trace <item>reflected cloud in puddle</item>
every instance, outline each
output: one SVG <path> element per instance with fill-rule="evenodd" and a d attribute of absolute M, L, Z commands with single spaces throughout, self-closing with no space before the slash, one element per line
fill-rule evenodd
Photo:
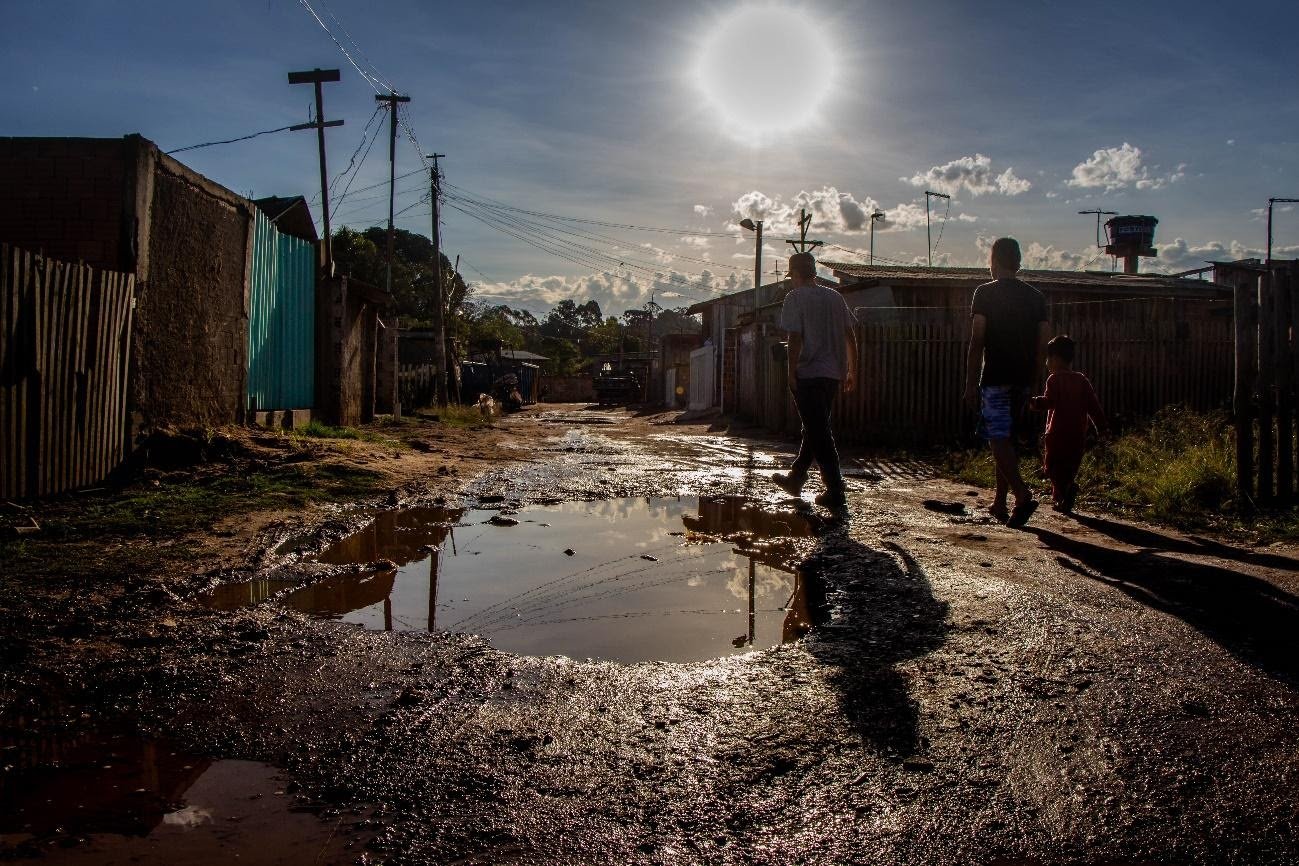
<path fill-rule="evenodd" d="M 693 661 L 773 646 L 801 637 L 808 629 L 807 581 L 795 575 L 799 539 L 816 533 L 813 516 L 740 497 L 638 498 L 531 506 L 509 515 L 517 525 L 490 524 L 496 510 L 413 509 L 382 514 L 372 525 L 326 550 L 318 560 L 335 565 L 392 561 L 394 569 L 337 575 L 282 596 L 283 604 L 301 611 L 386 630 L 444 630 L 480 634 L 501 650 L 529 655 L 558 655 L 626 661 Z M 230 598 L 254 603 L 284 589 L 271 580 L 223 588 Z"/>

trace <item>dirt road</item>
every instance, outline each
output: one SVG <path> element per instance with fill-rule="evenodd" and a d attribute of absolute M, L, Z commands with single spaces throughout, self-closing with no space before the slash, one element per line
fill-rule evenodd
<path fill-rule="evenodd" d="M 262 823 L 242 834 L 254 844 L 241 862 L 492 863 L 1086 863 L 1291 863 L 1299 861 L 1299 650 L 1299 556 L 1290 549 L 1254 550 L 1096 516 L 1068 518 L 1041 510 L 1027 531 L 1011 531 L 981 516 L 978 492 L 933 477 L 921 466 L 868 459 L 852 479 L 847 517 L 789 502 L 765 480 L 790 446 L 610 411 L 561 407 L 535 411 L 494 433 L 446 445 L 438 460 L 458 467 L 439 476 L 424 453 L 393 462 L 394 494 L 380 509 L 423 506 L 486 508 L 518 523 L 572 501 L 684 500 L 697 511 L 729 503 L 784 527 L 767 533 L 677 527 L 668 539 L 781 567 L 803 598 L 773 609 L 774 647 L 736 641 L 710 661 L 626 663 L 500 652 L 485 632 L 367 627 L 294 604 L 283 587 L 321 586 L 347 569 L 311 561 L 376 511 L 315 509 L 295 521 L 253 520 L 229 542 L 243 548 L 160 586 L 88 597 L 76 588 L 9 579 L 3 606 L 10 649 L 3 656 L 4 805 L 29 809 L 34 780 L 55 785 L 48 744 L 114 729 L 237 772 L 245 765 L 275 774 L 265 799 L 293 797 L 292 816 L 310 815 L 318 832 L 288 851 L 264 844 L 289 826 Z M 0 825 L 0 852 L 52 862 L 107 862 L 124 851 L 93 826 L 44 818 Z M 263 580 L 267 600 L 217 611 L 202 603 L 216 588 Z M 487 447 L 495 459 L 464 470 L 457 454 Z M 653 562 L 678 552 L 643 553 L 629 530 L 626 555 Z M 370 609 L 401 617 L 399 587 Z M 182 815 L 186 781 L 156 813 Z M 238 821 L 222 825 L 228 845 L 241 839 Z M 469 549 L 470 524 L 460 522 L 458 544 Z"/>

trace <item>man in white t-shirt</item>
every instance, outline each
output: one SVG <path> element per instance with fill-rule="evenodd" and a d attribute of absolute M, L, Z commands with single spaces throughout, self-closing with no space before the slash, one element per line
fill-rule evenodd
<path fill-rule="evenodd" d="M 818 464 L 826 490 L 815 498 L 818 505 L 835 508 L 845 505 L 845 486 L 840 468 L 831 422 L 834 401 L 841 387 L 846 393 L 854 390 L 856 354 L 855 320 L 842 295 L 834 289 L 815 284 L 816 262 L 811 253 L 801 252 L 790 257 L 788 267 L 793 288 L 785 298 L 779 325 L 789 333 L 789 381 L 802 422 L 803 436 L 798 454 L 788 473 L 773 475 L 773 482 L 796 497 L 800 494 L 814 460 Z"/>

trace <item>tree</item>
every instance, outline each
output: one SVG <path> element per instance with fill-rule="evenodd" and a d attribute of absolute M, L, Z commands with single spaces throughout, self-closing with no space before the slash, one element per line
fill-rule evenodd
<path fill-rule="evenodd" d="M 397 228 L 394 233 L 394 258 L 392 270 L 392 289 L 395 311 L 405 326 L 426 327 L 432 324 L 435 275 L 433 243 L 422 235 Z M 338 272 L 380 288 L 386 285 L 386 271 L 387 229 L 372 226 L 361 233 L 344 227 L 334 233 L 333 250 Z M 469 288 L 443 253 L 440 258 L 447 315 L 446 328 L 450 333 L 456 330 L 454 320 L 464 317 Z"/>

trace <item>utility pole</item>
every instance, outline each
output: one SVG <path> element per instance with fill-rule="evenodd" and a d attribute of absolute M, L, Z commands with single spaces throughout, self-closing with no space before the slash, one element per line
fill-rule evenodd
<path fill-rule="evenodd" d="M 336 82 L 340 80 L 340 69 L 325 70 L 317 68 L 311 71 L 288 72 L 288 83 L 294 84 L 314 83 L 315 101 L 315 120 L 311 122 L 292 126 L 291 131 L 315 128 L 318 132 L 319 166 L 320 170 L 322 218 L 324 234 L 323 251 L 323 265 L 325 276 L 332 276 L 332 241 L 329 211 L 329 201 L 324 128 L 329 127 L 336 127 L 344 125 L 343 119 L 325 121 L 323 110 L 323 91 L 322 84 L 326 82 Z"/>
<path fill-rule="evenodd" d="M 875 226 L 876 222 L 885 219 L 885 212 L 876 209 L 869 215 L 869 257 L 868 261 L 869 265 L 873 266 L 873 255 Z"/>
<path fill-rule="evenodd" d="M 755 257 L 754 288 L 754 310 L 755 314 L 759 305 L 759 294 L 761 285 L 763 221 L 745 218 L 738 224 L 745 229 L 754 231 L 756 236 Z"/>
<path fill-rule="evenodd" d="M 787 240 L 786 243 L 796 246 L 799 253 L 805 252 L 810 248 L 814 249 L 822 245 L 823 241 L 807 241 L 807 234 L 812 218 L 811 214 L 807 214 L 806 209 L 801 209 L 799 222 L 800 236 L 799 241 Z"/>
<path fill-rule="evenodd" d="M 390 182 L 387 254 L 386 291 L 391 295 L 392 289 L 392 266 L 394 255 L 395 236 L 394 219 L 395 179 L 395 147 L 398 121 L 397 112 L 399 103 L 409 103 L 410 97 L 391 92 L 389 95 L 375 94 L 376 102 L 387 102 L 390 115 Z"/>
<path fill-rule="evenodd" d="M 925 190 L 926 220 L 928 266 L 932 268 L 933 264 L 932 259 L 932 247 L 930 217 L 930 197 L 936 197 L 945 199 L 950 202 L 951 195 Z"/>
<path fill-rule="evenodd" d="M 1100 230 L 1101 224 L 1101 215 L 1117 215 L 1118 212 L 1098 209 L 1078 211 L 1078 215 L 1096 215 L 1096 246 L 1099 248 L 1104 246 L 1101 242 Z"/>
<path fill-rule="evenodd" d="M 435 380 L 435 398 L 439 406 L 447 406 L 447 361 L 445 339 L 444 302 L 444 292 L 440 245 L 440 170 L 438 160 L 446 154 L 433 153 L 427 156 L 433 161 L 430 171 L 430 193 L 432 205 L 432 238 L 435 272 L 433 309 L 433 327 L 436 343 L 434 357 L 437 373 Z"/>

